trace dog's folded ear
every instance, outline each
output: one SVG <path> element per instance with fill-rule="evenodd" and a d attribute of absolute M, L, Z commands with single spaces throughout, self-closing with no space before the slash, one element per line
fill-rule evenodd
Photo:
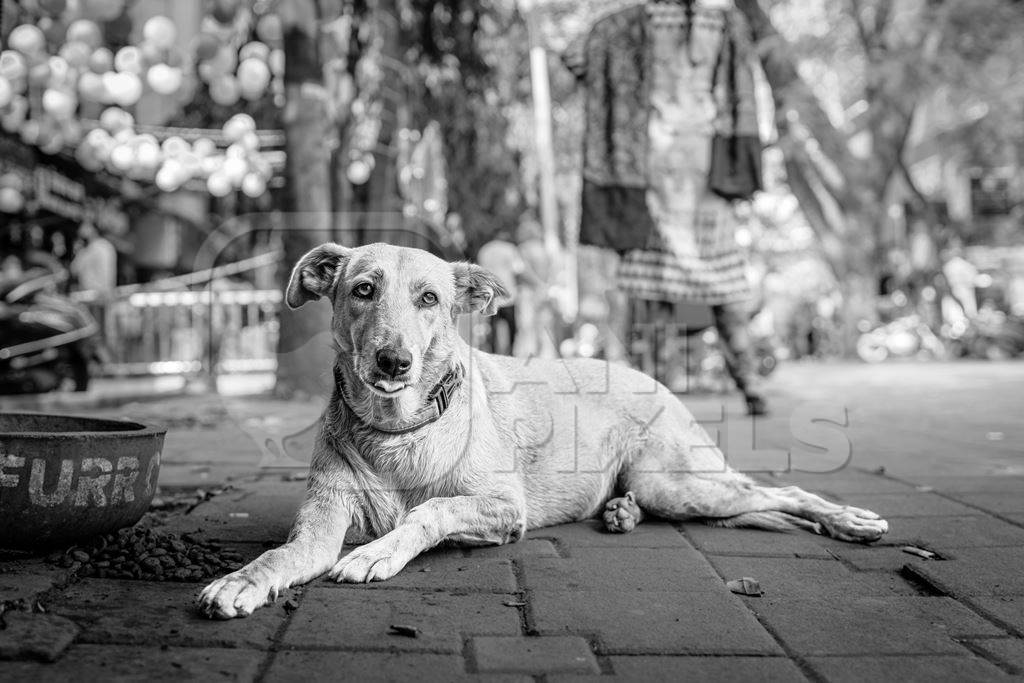
<path fill-rule="evenodd" d="M 308 302 L 330 294 L 336 285 L 338 276 L 349 257 L 350 249 L 334 243 L 325 243 L 306 253 L 295 265 L 285 292 L 285 302 L 292 309 L 296 309 Z"/>
<path fill-rule="evenodd" d="M 484 315 L 494 315 L 502 301 L 508 298 L 509 293 L 494 274 L 475 264 L 460 262 L 452 264 L 455 281 L 455 302 L 453 310 L 456 314 L 478 311 Z"/>

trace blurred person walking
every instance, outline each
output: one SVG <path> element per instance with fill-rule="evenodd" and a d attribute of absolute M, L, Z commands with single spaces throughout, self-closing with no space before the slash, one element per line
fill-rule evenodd
<path fill-rule="evenodd" d="M 584 84 L 587 118 L 584 139 L 583 201 L 580 243 L 614 249 L 623 256 L 618 273 L 620 287 L 635 300 L 648 301 L 710 305 L 729 372 L 745 399 L 749 415 L 766 413 L 747 327 L 750 292 L 744 257 L 735 238 L 736 220 L 731 201 L 749 199 L 761 186 L 761 153 L 750 64 L 749 30 L 729 1 L 649 2 L 608 14 L 569 47 L 563 60 Z"/>
<path fill-rule="evenodd" d="M 84 244 L 76 253 L 70 265 L 70 271 L 77 281 L 79 290 L 96 292 L 98 296 L 105 297 L 111 294 L 117 285 L 117 251 L 113 244 L 102 235 L 92 223 L 86 222 L 79 229 L 78 235 Z"/>
<path fill-rule="evenodd" d="M 511 241 L 511 236 L 507 230 L 502 230 L 495 237 L 480 248 L 477 255 L 477 263 L 494 274 L 508 293 L 508 297 L 503 301 L 490 321 L 489 343 L 491 351 L 498 354 L 511 355 L 516 340 L 517 330 L 516 303 L 518 296 L 518 283 L 525 266 L 517 245 Z"/>

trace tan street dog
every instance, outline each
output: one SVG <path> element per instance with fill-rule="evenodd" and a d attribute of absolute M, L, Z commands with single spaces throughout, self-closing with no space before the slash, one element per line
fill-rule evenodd
<path fill-rule="evenodd" d="M 475 310 L 492 314 L 503 291 L 493 276 L 474 264 L 445 262 L 424 251 L 378 244 L 351 249 L 327 243 L 306 254 L 294 268 L 285 301 L 293 308 L 326 295 L 333 303 L 333 336 L 338 348 L 334 394 L 324 414 L 310 468 L 307 494 L 287 543 L 206 587 L 199 598 L 206 614 L 220 619 L 247 615 L 286 588 L 327 574 L 341 583 L 390 579 L 418 554 L 445 541 L 466 544 L 503 544 L 521 539 L 526 530 L 603 515 L 610 530 L 627 531 L 639 520 L 640 510 L 672 520 L 700 518 L 726 526 L 748 526 L 778 530 L 803 527 L 847 541 L 874 541 L 887 531 L 887 523 L 870 511 L 837 505 L 795 487 L 764 488 L 728 467 L 720 450 L 670 390 L 639 372 L 594 360 L 552 361 L 495 356 L 472 349 L 456 333 L 455 316 Z M 375 539 L 339 557 L 346 534 Z"/>

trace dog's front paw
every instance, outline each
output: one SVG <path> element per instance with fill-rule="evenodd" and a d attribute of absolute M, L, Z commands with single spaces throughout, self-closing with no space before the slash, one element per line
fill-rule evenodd
<path fill-rule="evenodd" d="M 278 589 L 269 582 L 265 572 L 246 567 L 212 582 L 202 591 L 199 597 L 200 608 L 207 617 L 215 619 L 227 619 L 247 616 L 260 607 L 276 599 Z"/>
<path fill-rule="evenodd" d="M 382 538 L 357 548 L 338 560 L 328 574 L 330 578 L 338 582 L 361 583 L 386 580 L 397 574 L 408 562 L 410 558 L 402 558 L 396 544 Z"/>
<path fill-rule="evenodd" d="M 875 513 L 868 510 L 847 506 L 836 512 L 826 516 L 821 522 L 827 534 L 842 541 L 868 543 L 879 540 L 888 530 L 888 523 Z"/>
<path fill-rule="evenodd" d="M 607 530 L 614 533 L 626 533 L 632 531 L 642 518 L 642 512 L 636 502 L 634 493 L 630 491 L 622 497 L 609 500 L 606 504 L 603 519 Z"/>

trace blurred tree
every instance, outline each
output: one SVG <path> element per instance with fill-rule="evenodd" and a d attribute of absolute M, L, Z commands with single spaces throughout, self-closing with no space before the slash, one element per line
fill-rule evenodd
<path fill-rule="evenodd" d="M 920 117 L 927 116 L 926 126 L 938 128 L 937 120 L 946 119 L 936 140 L 945 145 L 958 145 L 971 160 L 1003 152 L 1020 138 L 1024 86 L 1012 66 L 1024 56 L 1024 13 L 1010 0 L 851 0 L 807 3 L 790 0 L 734 0 L 749 23 L 776 108 L 775 122 L 785 160 L 787 179 L 844 291 L 848 331 L 852 334 L 859 318 L 873 318 L 883 230 L 890 224 L 888 209 L 894 184 L 904 183 L 931 225 L 937 229 L 944 219 L 934 212 L 932 198 L 920 189 L 906 163 L 910 146 L 921 139 L 914 127 Z"/>

